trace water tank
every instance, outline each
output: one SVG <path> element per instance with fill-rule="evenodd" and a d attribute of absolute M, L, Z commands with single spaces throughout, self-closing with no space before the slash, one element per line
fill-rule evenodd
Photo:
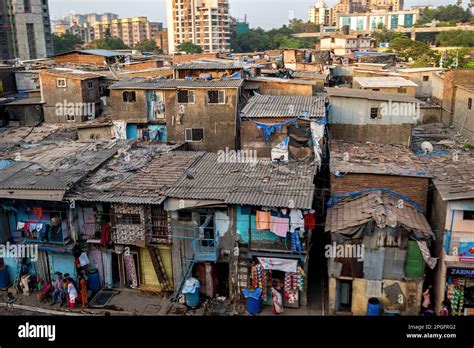
<path fill-rule="evenodd" d="M 94 293 L 100 291 L 101 287 L 100 276 L 98 271 L 99 270 L 91 268 L 93 269 L 89 269 L 88 274 L 88 285 L 90 290 Z"/>
<path fill-rule="evenodd" d="M 379 316 L 381 312 L 381 308 L 380 301 L 376 298 L 370 298 L 368 302 L 367 311 L 367 316 Z"/>

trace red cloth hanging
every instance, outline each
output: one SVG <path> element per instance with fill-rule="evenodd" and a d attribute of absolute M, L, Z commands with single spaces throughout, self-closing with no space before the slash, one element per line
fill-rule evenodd
<path fill-rule="evenodd" d="M 108 246 L 110 242 L 110 225 L 106 224 L 103 224 L 101 227 L 101 240 L 100 245 L 104 247 Z"/>
<path fill-rule="evenodd" d="M 43 209 L 40 207 L 33 207 L 33 210 L 34 212 L 37 216 L 39 220 L 42 220 L 43 214 Z"/>
<path fill-rule="evenodd" d="M 308 213 L 304 214 L 304 226 L 305 230 L 312 230 L 315 228 L 316 222 L 315 213 Z"/>

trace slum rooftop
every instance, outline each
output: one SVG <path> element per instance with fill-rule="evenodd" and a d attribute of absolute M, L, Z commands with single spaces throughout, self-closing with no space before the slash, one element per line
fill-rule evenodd
<path fill-rule="evenodd" d="M 251 97 L 243 109 L 241 115 L 248 118 L 275 117 L 293 117 L 316 118 L 324 117 L 325 113 L 324 96 L 282 96 L 260 95 L 256 95 Z"/>
<path fill-rule="evenodd" d="M 228 60 L 223 62 L 209 61 L 205 61 L 193 60 L 195 61 L 180 63 L 173 65 L 173 68 L 179 70 L 218 70 L 239 69 L 244 69 L 245 64 L 241 62 Z"/>
<path fill-rule="evenodd" d="M 103 142 L 81 141 L 52 141 L 24 146 L 21 151 L 15 154 L 15 160 L 5 158 L 1 161 L 3 168 L 0 172 L 0 197 L 21 199 L 34 197 L 35 199 L 61 201 L 64 195 L 71 187 L 114 155 L 121 148 L 126 145 L 127 141 L 111 141 Z"/>
<path fill-rule="evenodd" d="M 354 142 L 342 140 L 331 140 L 330 145 L 330 170 L 332 174 L 341 175 L 353 173 L 360 174 L 372 174 L 393 175 L 423 177 L 430 177 L 427 165 L 421 160 L 408 148 L 402 145 L 382 144 L 372 143 Z"/>
<path fill-rule="evenodd" d="M 255 163 L 245 163 L 241 162 L 237 163 L 227 160 L 222 155 L 211 153 L 207 153 L 190 167 L 187 174 L 182 176 L 167 192 L 167 196 L 178 199 L 209 200 L 233 204 L 273 207 L 293 207 L 303 209 L 311 209 L 315 187 L 313 183 L 313 179 L 316 172 L 316 165 L 294 163 L 282 165 L 273 163 L 269 160 L 259 160 Z"/>
<path fill-rule="evenodd" d="M 412 81 L 402 78 L 404 77 L 390 76 L 384 77 L 354 77 L 352 81 L 356 82 L 363 87 L 371 88 L 398 87 L 417 87 L 418 85 Z"/>
<path fill-rule="evenodd" d="M 414 128 L 412 147 L 414 151 L 423 162 L 426 163 L 433 178 L 433 182 L 442 199 L 447 200 L 474 199 L 474 150 L 470 149 L 465 139 L 453 128 L 444 126 L 441 124 L 428 124 L 424 125 L 419 125 Z M 433 146 L 433 152 L 425 154 L 420 145 L 425 141 L 430 142 Z"/>
<path fill-rule="evenodd" d="M 243 79 L 232 79 L 210 80 L 178 80 L 156 79 L 137 77 L 126 79 L 120 81 L 108 87 L 111 89 L 164 89 L 187 88 L 237 88 L 241 87 L 243 83 Z"/>
<path fill-rule="evenodd" d="M 424 240 L 433 238 L 434 235 L 423 213 L 419 211 L 408 202 L 404 202 L 401 209 L 399 205 L 399 197 L 386 192 L 376 191 L 352 197 L 343 198 L 328 210 L 325 227 L 326 232 L 346 234 L 355 238 L 353 233 L 361 230 L 354 231 L 354 228 L 374 222 L 376 226 L 380 228 L 390 227 L 394 228 L 398 227 L 402 227 L 407 230 L 414 232 L 412 236 L 418 239 Z"/>
<path fill-rule="evenodd" d="M 184 151 L 178 151 L 182 144 L 171 145 L 163 144 L 147 144 L 141 143 L 127 150 L 111 160 L 94 173 L 89 176 L 64 198 L 70 201 L 90 201 L 116 203 L 143 204 L 161 204 L 166 198 L 165 193 L 196 160 L 203 156 L 204 152 Z"/>
<path fill-rule="evenodd" d="M 317 85 L 319 81 L 313 80 L 307 80 L 295 78 L 290 79 L 274 77 L 260 76 L 256 77 L 251 77 L 246 79 L 246 81 L 255 82 L 264 82 L 285 83 L 290 84 L 309 85 Z"/>
<path fill-rule="evenodd" d="M 54 55 L 57 56 L 67 55 L 69 54 L 78 53 L 91 55 L 95 55 L 105 57 L 106 57 L 127 56 L 131 54 L 126 52 L 121 52 L 109 50 L 101 49 L 91 49 L 87 50 L 75 50 L 61 53 Z"/>
<path fill-rule="evenodd" d="M 375 91 L 371 91 L 359 89 L 347 88 L 325 87 L 328 96 L 353 98 L 373 100 L 389 101 L 409 103 L 419 103 L 421 102 L 417 99 L 404 94 L 398 93 L 387 93 Z"/>
<path fill-rule="evenodd" d="M 94 79 L 104 77 L 104 75 L 81 70 L 65 68 L 56 68 L 52 69 L 48 69 L 40 70 L 39 73 L 43 74 L 47 74 L 57 76 L 66 77 L 74 79 L 86 80 L 90 79 Z"/>

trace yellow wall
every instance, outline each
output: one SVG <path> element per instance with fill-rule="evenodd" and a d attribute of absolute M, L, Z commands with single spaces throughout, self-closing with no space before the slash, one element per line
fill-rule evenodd
<path fill-rule="evenodd" d="M 365 316 L 367 313 L 367 306 L 369 298 L 366 296 L 367 280 L 359 278 L 340 278 L 345 279 L 352 280 L 352 315 Z M 331 277 L 329 280 L 329 308 L 330 314 L 335 314 L 336 304 L 336 278 Z M 419 313 L 422 295 L 422 287 L 423 281 L 419 280 L 417 287 L 416 298 L 413 305 L 408 308 L 411 313 L 408 315 L 414 315 Z M 387 287 L 395 283 L 399 284 L 401 289 L 405 296 L 407 295 L 406 284 L 404 281 L 392 280 L 383 280 L 383 288 Z M 382 291 L 382 302 L 384 307 L 388 305 L 389 301 L 384 291 Z M 401 310 L 401 314 L 407 315 L 406 311 Z"/>
<path fill-rule="evenodd" d="M 143 284 L 150 285 L 159 286 L 160 284 L 156 275 L 149 252 L 146 248 L 140 248 L 141 272 L 141 279 Z M 172 266 L 171 248 L 167 246 L 160 246 L 158 247 L 165 269 L 166 273 L 171 284 L 173 285 Z"/>

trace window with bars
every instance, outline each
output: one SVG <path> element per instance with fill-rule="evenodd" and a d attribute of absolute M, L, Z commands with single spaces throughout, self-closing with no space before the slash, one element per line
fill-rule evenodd
<path fill-rule="evenodd" d="M 375 119 L 379 118 L 379 108 L 371 108 L 370 111 L 370 117 L 371 119 Z"/>
<path fill-rule="evenodd" d="M 203 128 L 186 128 L 185 131 L 185 141 L 188 142 L 196 142 L 203 141 L 204 137 L 204 132 Z"/>
<path fill-rule="evenodd" d="M 168 222 L 168 216 L 167 212 L 163 209 L 156 207 L 152 207 L 152 240 L 156 242 L 163 242 L 164 239 L 168 240 L 169 235 Z"/>
<path fill-rule="evenodd" d="M 65 88 L 67 87 L 67 83 L 65 78 L 60 78 L 56 79 L 56 86 L 59 88 Z"/>
<path fill-rule="evenodd" d="M 140 214 L 118 214 L 116 217 L 116 223 L 119 224 L 141 224 Z"/>
<path fill-rule="evenodd" d="M 136 102 L 136 93 L 133 91 L 127 91 L 123 92 L 123 102 L 129 103 L 133 102 Z"/>
<path fill-rule="evenodd" d="M 177 94 L 178 103 L 183 104 L 191 104 L 195 102 L 195 96 L 194 91 L 186 90 L 179 90 L 178 89 Z"/>
<path fill-rule="evenodd" d="M 225 104 L 225 91 L 223 90 L 210 90 L 212 91 L 208 91 L 208 100 L 207 98 L 208 104 Z"/>

